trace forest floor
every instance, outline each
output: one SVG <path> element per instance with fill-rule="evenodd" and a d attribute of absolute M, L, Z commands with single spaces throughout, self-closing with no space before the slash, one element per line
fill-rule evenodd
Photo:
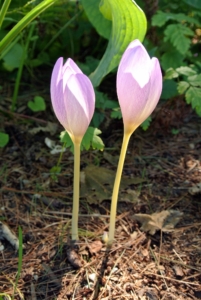
<path fill-rule="evenodd" d="M 10 136 L 9 144 L 0 151 L 0 213 L 1 217 L 0 236 L 3 226 L 10 228 L 18 238 L 19 227 L 22 231 L 23 246 L 22 265 L 20 270 L 20 255 L 7 239 L 2 239 L 0 246 L 0 299 L 46 300 L 51 299 L 88 299 L 108 300 L 119 299 L 162 300 L 201 299 L 201 120 L 182 99 L 174 99 L 171 105 L 159 104 L 154 114 L 154 121 L 145 133 L 139 127 L 131 138 L 125 162 L 123 184 L 120 191 L 116 224 L 115 242 L 108 249 L 102 240 L 103 233 L 108 231 L 110 203 L 111 192 L 122 140 L 122 120 L 113 120 L 104 125 L 102 138 L 105 144 L 105 150 L 101 152 L 96 150 L 83 151 L 81 155 L 81 189 L 79 227 L 80 241 L 73 245 L 70 240 L 73 182 L 73 154 L 67 150 L 62 157 L 60 174 L 50 173 L 51 168 L 57 165 L 59 154 L 52 155 L 44 141 L 46 137 L 59 144 L 58 137 L 62 129 L 50 109 L 42 113 L 33 114 L 23 104 L 12 117 L 8 112 L 8 97 L 1 101 L 0 125 Z M 50 100 L 47 92 L 46 99 Z"/>

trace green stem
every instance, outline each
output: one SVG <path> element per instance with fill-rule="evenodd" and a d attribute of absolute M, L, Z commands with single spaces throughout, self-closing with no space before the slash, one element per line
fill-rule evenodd
<path fill-rule="evenodd" d="M 73 203 L 72 222 L 72 240 L 77 240 L 79 239 L 78 234 L 78 222 L 79 204 L 79 198 L 80 180 L 80 142 L 76 142 L 75 140 L 74 145 L 74 175 L 73 194 Z"/>
<path fill-rule="evenodd" d="M 127 149 L 129 140 L 132 133 L 125 133 L 124 131 L 124 134 L 122 146 L 119 161 L 116 176 L 114 184 L 112 198 L 111 203 L 110 218 L 109 233 L 108 244 L 110 244 L 113 242 L 114 238 L 115 226 L 116 215 L 118 196 L 119 190 L 121 177 L 126 154 Z"/>
<path fill-rule="evenodd" d="M 7 11 L 10 4 L 11 0 L 4 0 L 4 2 L 0 11 L 0 28 L 1 28 L 3 21 L 5 17 Z"/>

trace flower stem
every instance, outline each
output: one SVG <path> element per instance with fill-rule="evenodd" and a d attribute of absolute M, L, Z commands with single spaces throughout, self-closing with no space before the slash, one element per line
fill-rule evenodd
<path fill-rule="evenodd" d="M 108 244 L 110 244 L 114 241 L 115 223 L 116 216 L 117 204 L 118 196 L 120 184 L 124 162 L 129 140 L 132 133 L 125 133 L 124 131 L 124 134 L 122 146 L 119 161 L 116 176 L 114 184 L 112 198 L 111 203 L 110 218 L 109 233 Z"/>
<path fill-rule="evenodd" d="M 80 143 L 78 142 L 74 142 L 74 174 L 73 193 L 73 203 L 72 222 L 72 240 L 77 240 L 79 239 L 78 234 L 78 221 L 79 203 L 79 198 L 80 180 Z"/>

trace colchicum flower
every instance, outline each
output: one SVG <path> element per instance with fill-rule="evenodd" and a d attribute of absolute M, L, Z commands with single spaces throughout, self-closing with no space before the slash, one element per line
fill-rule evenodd
<path fill-rule="evenodd" d="M 51 80 L 51 96 L 52 104 L 55 114 L 62 125 L 69 134 L 73 142 L 77 141 L 81 142 L 82 139 L 89 125 L 91 120 L 94 113 L 95 105 L 95 95 L 93 87 L 91 82 L 88 77 L 84 74 L 82 72 L 72 59 L 69 58 L 63 66 L 63 58 L 59 58 L 56 63 L 53 70 Z"/>
<path fill-rule="evenodd" d="M 130 43 L 123 55 L 118 68 L 117 77 L 117 93 L 122 115 L 124 126 L 124 136 L 121 151 L 119 162 L 114 185 L 112 199 L 110 217 L 109 237 L 108 242 L 111 243 L 114 239 L 115 223 L 117 202 L 120 182 L 127 148 L 130 137 L 137 127 L 141 124 L 148 118 L 155 108 L 159 100 L 162 90 L 162 75 L 160 65 L 158 59 L 154 57 L 151 60 L 146 50 L 139 40 L 135 40 Z"/>
<path fill-rule="evenodd" d="M 74 145 L 74 185 L 73 202 L 72 225 L 72 240 L 78 240 L 78 222 L 79 202 L 79 198 L 80 154 L 80 145 L 83 137 L 91 121 L 95 107 L 95 93 L 91 82 L 87 76 L 83 74 L 79 67 L 75 64 L 73 60 L 69 58 L 63 66 L 63 58 L 59 58 L 54 66 L 51 79 L 51 96 L 52 104 L 55 114 L 59 121 L 71 137 Z"/>

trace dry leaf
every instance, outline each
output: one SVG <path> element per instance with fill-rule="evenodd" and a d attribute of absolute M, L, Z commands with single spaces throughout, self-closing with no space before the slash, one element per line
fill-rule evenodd
<path fill-rule="evenodd" d="M 105 200 L 111 199 L 112 191 L 114 183 L 116 172 L 106 169 L 108 168 L 99 167 L 92 165 L 88 165 L 84 170 L 82 175 L 81 190 L 80 197 L 86 197 L 88 202 L 91 204 L 98 204 Z M 124 194 L 121 194 L 121 191 L 126 189 L 129 185 L 133 184 L 137 184 L 141 183 L 145 181 L 145 179 L 134 177 L 136 178 L 128 178 L 123 176 L 121 180 L 119 199 L 125 201 L 125 196 L 127 201 L 135 201 L 136 197 L 131 193 L 126 193 L 126 197 Z"/>
<path fill-rule="evenodd" d="M 102 241 L 97 241 L 99 240 L 92 242 L 88 247 L 91 254 L 91 255 L 95 254 L 100 251 L 103 245 L 101 242 Z"/>
<path fill-rule="evenodd" d="M 146 232 L 148 232 L 152 235 L 154 235 L 157 230 L 161 230 L 164 232 L 168 232 L 173 230 L 175 226 L 180 220 L 180 219 L 183 214 L 183 213 L 177 210 L 165 210 L 158 213 L 154 213 L 150 215 L 148 214 L 136 214 L 132 217 L 142 224 L 141 229 Z"/>
<path fill-rule="evenodd" d="M 48 121 L 47 126 L 43 127 L 41 126 L 33 128 L 30 130 L 29 131 L 30 133 L 34 135 L 41 131 L 45 132 L 49 132 L 52 136 L 56 133 L 58 126 L 58 125 L 54 123 L 49 122 Z"/>

